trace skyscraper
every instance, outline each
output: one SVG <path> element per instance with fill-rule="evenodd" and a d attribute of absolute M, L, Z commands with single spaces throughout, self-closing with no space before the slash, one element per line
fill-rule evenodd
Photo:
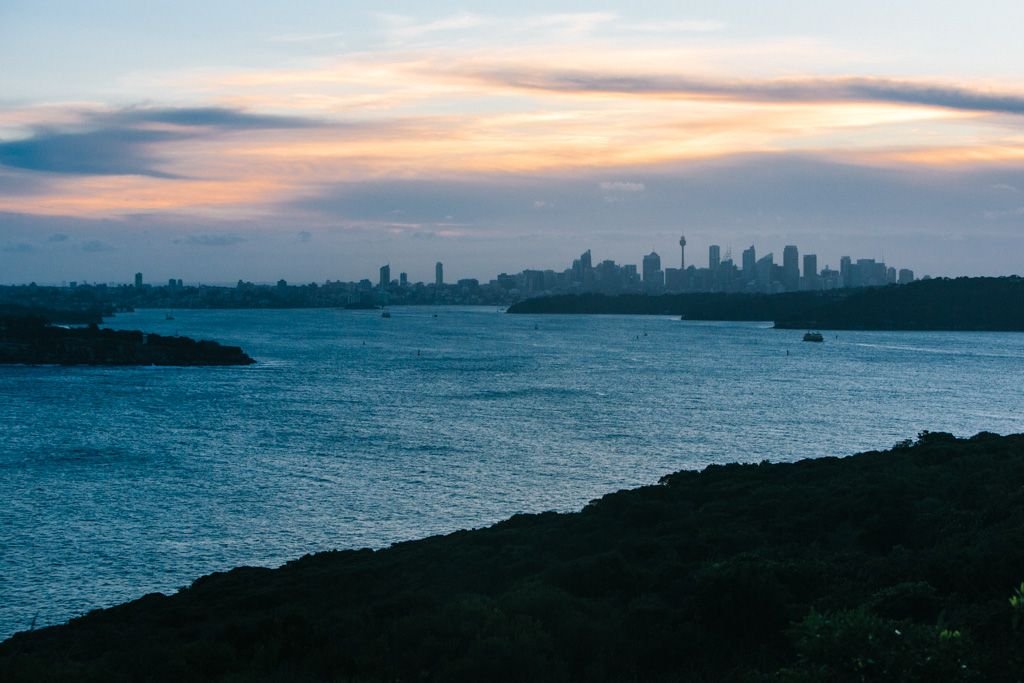
<path fill-rule="evenodd" d="M 783 256 L 783 284 L 788 291 L 796 291 L 799 287 L 800 270 L 799 269 L 799 257 L 798 248 L 794 245 L 788 245 L 784 247 Z"/>
<path fill-rule="evenodd" d="M 848 256 L 843 256 L 840 260 L 840 278 L 843 287 L 850 287 L 852 284 L 852 259 Z"/>
<path fill-rule="evenodd" d="M 390 265 L 388 264 L 381 267 L 379 271 L 379 288 L 383 290 L 387 288 L 390 283 Z"/>
<path fill-rule="evenodd" d="M 720 245 L 710 245 L 709 250 L 709 269 L 713 270 L 717 270 L 721 261 Z"/>
<path fill-rule="evenodd" d="M 137 288 L 143 288 L 143 276 L 141 272 L 137 272 L 134 277 L 134 286 Z"/>
<path fill-rule="evenodd" d="M 663 282 L 663 274 L 661 270 L 660 256 L 655 252 L 652 251 L 650 255 L 644 255 L 642 263 L 643 282 L 646 287 L 662 286 Z"/>
<path fill-rule="evenodd" d="M 442 262 L 437 262 L 435 266 L 435 284 L 437 287 L 441 287 L 444 281 L 443 270 L 443 266 Z"/>
<path fill-rule="evenodd" d="M 815 254 L 805 254 L 803 258 L 803 277 L 809 280 L 818 276 L 817 267 L 817 258 Z"/>
<path fill-rule="evenodd" d="M 747 280 L 753 279 L 756 262 L 756 252 L 754 247 L 752 244 L 750 247 L 742 252 L 742 270 L 744 275 Z"/>

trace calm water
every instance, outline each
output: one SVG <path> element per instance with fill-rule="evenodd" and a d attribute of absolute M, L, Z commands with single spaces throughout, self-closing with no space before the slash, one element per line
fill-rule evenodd
<path fill-rule="evenodd" d="M 718 462 L 796 459 L 887 447 L 926 428 L 968 435 L 979 431 L 1024 432 L 1021 396 L 1024 335 L 984 333 L 844 333 L 821 344 L 802 343 L 800 332 L 774 330 L 757 323 L 696 323 L 661 317 L 508 316 L 485 309 L 395 309 L 389 321 L 370 311 L 178 311 L 170 322 L 160 310 L 118 316 L 110 326 L 210 338 L 243 345 L 260 363 L 250 368 L 0 368 L 3 425 L 0 447 L 0 639 L 35 622 L 43 625 L 155 591 L 173 591 L 205 573 L 245 564 L 271 566 L 316 550 L 370 546 L 494 522 L 518 511 L 572 510 L 612 490 L 655 482 L 664 473 Z"/>

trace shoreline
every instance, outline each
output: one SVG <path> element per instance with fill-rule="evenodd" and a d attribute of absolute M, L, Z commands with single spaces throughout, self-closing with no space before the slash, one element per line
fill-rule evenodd
<path fill-rule="evenodd" d="M 799 672 L 811 662 L 839 676 L 848 661 L 819 661 L 807 638 L 839 638 L 835 623 L 868 635 L 894 628 L 908 635 L 899 645 L 878 641 L 873 657 L 888 663 L 890 675 L 942 674 L 944 665 L 1003 681 L 1014 658 L 993 659 L 1023 635 L 1011 628 L 1010 595 L 1022 579 L 1024 513 L 1015 502 L 1024 483 L 1024 435 L 979 434 L 970 438 L 923 432 L 916 443 L 904 442 L 889 450 L 774 464 L 720 465 L 663 476 L 660 484 L 608 494 L 575 513 L 519 514 L 490 527 L 399 543 L 383 550 L 348 550 L 308 555 L 276 569 L 240 568 L 203 577 L 173 596 L 154 594 L 55 626 L 16 635 L 0 644 L 0 673 L 14 681 L 46 675 L 60 681 L 95 675 L 108 680 L 132 680 L 138 657 L 159 665 L 152 680 L 220 680 L 223 675 L 273 678 L 286 670 L 364 680 L 388 680 L 425 669 L 439 680 L 460 680 L 459 671 L 521 681 L 540 671 L 550 671 L 549 680 L 593 679 L 599 662 L 605 679 L 661 680 L 679 665 L 676 658 L 693 649 L 688 666 L 708 677 Z M 487 669 L 497 652 L 516 653 L 501 671 Z M 571 653 L 581 647 L 597 659 L 589 664 Z M 487 634 L 485 650 L 474 650 L 475 634 Z M 450 633 L 454 640 L 436 643 L 437 633 Z"/>

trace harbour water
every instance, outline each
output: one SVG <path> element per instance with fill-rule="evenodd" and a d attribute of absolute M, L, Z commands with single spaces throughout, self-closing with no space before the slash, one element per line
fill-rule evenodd
<path fill-rule="evenodd" d="M 156 591 L 171 592 L 201 575 L 242 565 L 275 566 L 306 553 L 335 548 L 381 547 L 400 540 L 489 524 L 517 512 L 576 509 L 607 492 L 654 482 L 666 472 L 733 461 L 789 460 L 886 448 L 925 429 L 968 435 L 984 430 L 1006 433 L 1024 431 L 1021 395 L 1024 335 L 989 333 L 826 332 L 824 344 L 803 343 L 802 332 L 772 330 L 764 323 L 697 323 L 667 317 L 502 315 L 490 308 L 393 308 L 389 320 L 372 311 L 174 311 L 142 311 L 113 318 L 109 326 L 212 339 L 243 346 L 259 363 L 243 368 L 100 368 L 0 367 L 0 398 L 4 420 L 0 447 L 0 638 Z"/>

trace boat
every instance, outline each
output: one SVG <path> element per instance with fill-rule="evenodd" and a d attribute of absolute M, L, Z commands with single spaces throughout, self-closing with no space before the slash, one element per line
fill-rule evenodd
<path fill-rule="evenodd" d="M 819 332 L 814 332 L 808 331 L 803 337 L 803 341 L 808 342 L 823 342 L 825 337 Z"/>
<path fill-rule="evenodd" d="M 383 318 L 391 318 L 391 314 L 389 311 L 386 310 L 382 311 L 381 316 Z"/>
<path fill-rule="evenodd" d="M 166 313 L 165 316 L 165 320 L 170 321 L 174 320 L 175 319 L 173 315 L 169 313 Z"/>

